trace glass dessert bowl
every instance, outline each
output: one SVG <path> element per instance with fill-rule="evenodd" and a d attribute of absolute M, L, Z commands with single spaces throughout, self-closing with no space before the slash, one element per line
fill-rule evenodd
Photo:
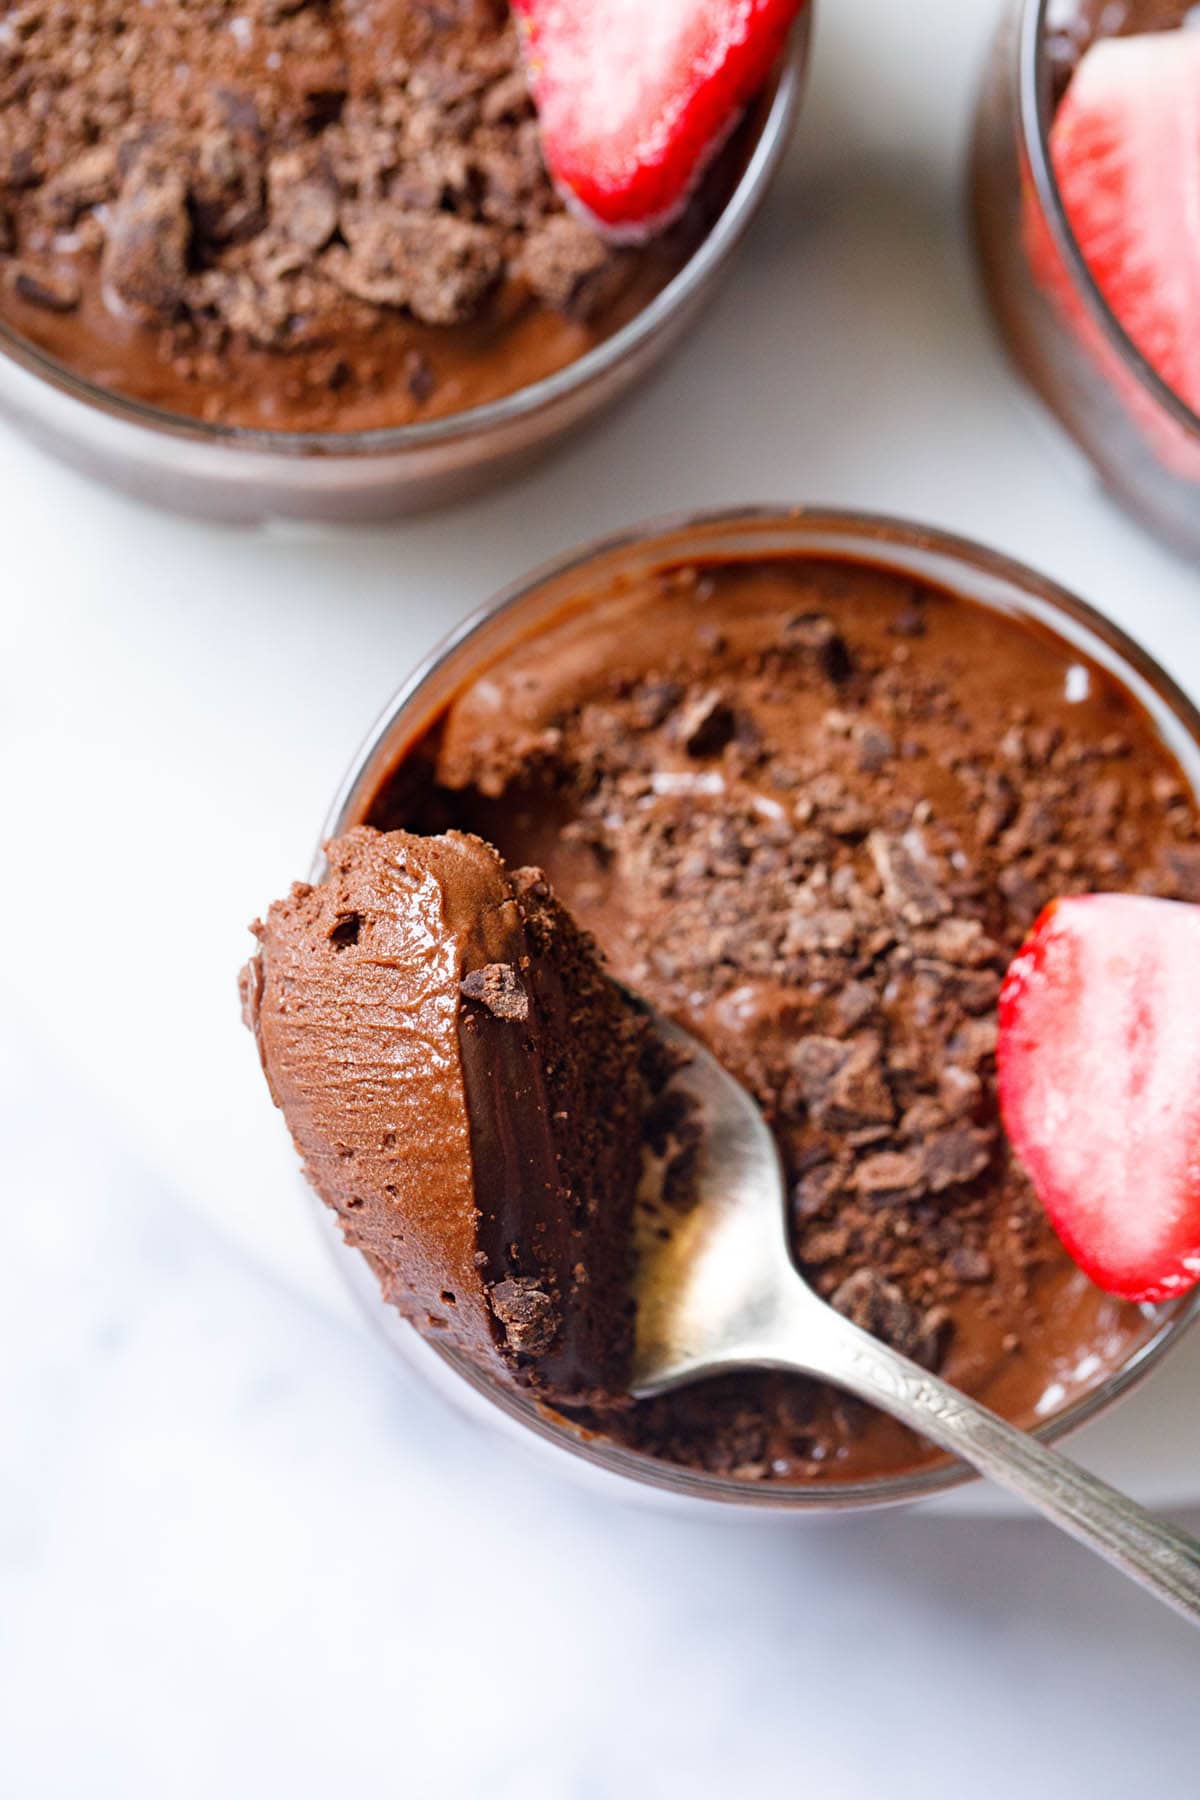
<path fill-rule="evenodd" d="M 543 169 L 530 102 L 504 8 L 482 0 L 459 11 L 434 73 L 391 43 L 423 9 L 373 7 L 378 43 L 358 18 L 342 68 L 318 10 L 284 9 L 269 27 L 284 46 L 265 59 L 246 21 L 241 36 L 207 11 L 173 7 L 159 25 L 136 23 L 163 69 L 128 101 L 127 36 L 103 37 L 110 13 L 49 9 L 43 58 L 63 60 L 82 33 L 87 81 L 76 95 L 67 80 L 61 122 L 30 121 L 50 176 L 0 195 L 0 411 L 45 447 L 101 479 L 174 509 L 233 522 L 378 520 L 462 496 L 534 456 L 640 379 L 692 321 L 765 196 L 791 131 L 809 51 L 811 11 L 800 13 L 785 56 L 706 171 L 679 222 L 640 247 L 612 250 L 563 207 Z M 176 81 L 181 127 L 137 109 L 165 106 Z M 330 59 L 346 92 L 331 94 Z M 8 64 L 31 53 L 0 45 Z"/>
<path fill-rule="evenodd" d="M 932 897 L 909 859 L 957 803 L 932 770 L 938 734 L 970 732 L 934 680 L 934 666 L 969 684 L 983 614 L 989 655 L 970 702 L 984 706 L 1000 668 L 1019 686 L 1003 771 L 987 762 L 999 733 L 990 717 L 955 755 L 993 842 L 1007 845 L 944 877 L 1011 942 L 1041 899 L 1035 877 L 1068 886 L 1171 879 L 1176 831 L 1183 882 L 1200 883 L 1200 716 L 1141 650 L 1082 603 L 1020 565 L 946 535 L 867 516 L 801 512 L 745 513 L 677 521 L 588 549 L 499 597 L 413 676 L 371 734 L 333 807 L 326 837 L 364 823 L 430 832 L 461 825 L 497 841 L 506 859 L 543 862 L 558 893 L 599 937 L 615 971 L 705 1036 L 771 1107 L 771 1055 L 792 1053 L 805 1101 L 780 1103 L 794 1189 L 793 1248 L 811 1280 L 861 1321 L 931 1358 L 1000 1411 L 1052 1437 L 1080 1424 L 1130 1388 L 1178 1338 L 1199 1309 L 1195 1295 L 1167 1307 L 1129 1309 L 1099 1294 L 1040 1234 L 1035 1203 L 1004 1160 L 987 1072 L 987 1015 L 995 994 L 979 924 Z M 967 1474 L 825 1394 L 700 1387 L 674 1412 L 618 1417 L 552 1407 L 387 1308 L 363 1259 L 343 1250 L 338 1261 L 375 1323 L 451 1397 L 610 1488 L 785 1512 L 882 1505 L 945 1490 Z M 624 848 L 595 850 L 600 815 L 621 834 L 679 801 L 651 863 L 674 835 L 695 868 L 694 820 L 726 806 L 720 785 L 778 765 L 778 743 L 756 744 L 719 687 L 732 668 L 751 669 L 759 729 L 786 735 L 793 707 L 805 745 L 830 747 L 826 774 L 800 791 L 784 780 L 746 789 L 767 834 L 718 848 L 739 865 L 724 876 L 710 858 L 698 909 L 678 888 L 662 913 L 620 922 L 634 890 L 601 889 Z M 789 963 L 841 1018 L 836 1027 L 798 1016 L 758 953 L 780 923 L 766 900 L 721 953 L 726 979 L 710 993 L 685 955 L 701 913 L 719 930 L 734 887 L 753 892 L 785 838 L 784 857 L 800 856 L 812 898 Z M 655 631 L 685 622 L 674 676 L 596 688 L 587 672 L 597 644 L 637 656 L 628 612 L 653 592 Z M 642 747 L 597 776 L 598 810 L 546 808 L 545 759 L 576 754 L 581 729 Z M 775 631 L 777 596 L 761 584 L 796 581 L 788 654 L 804 673 L 793 696 L 773 697 L 774 650 L 760 646 L 745 662 L 741 629 Z M 1079 782 L 1121 820 L 1112 843 L 1047 841 L 1047 808 L 1077 805 Z M 512 727 L 538 775 L 512 788 L 470 766 L 489 719 L 505 721 L 486 758 Z M 551 682 L 583 682 L 579 720 L 547 727 L 537 705 L 538 669 Z M 854 1140 L 852 1181 L 828 1161 L 828 1143 Z M 911 723 L 911 739 L 888 741 L 875 704 Z M 959 972 L 928 975 L 930 930 Z M 870 998 L 870 965 L 880 954 L 891 973 Z M 877 943 L 864 962 L 846 934 L 858 931 Z M 915 771 L 925 768 L 930 800 L 913 802 Z M 938 982 L 957 984 L 940 1025 Z M 628 706 L 634 737 L 605 709 Z M 878 936 L 881 905 L 902 920 Z M 720 1455 L 705 1464 L 707 1419 Z M 916 1262 L 896 1246 L 915 1232 Z M 743 1053 L 753 1039 L 767 1074 Z"/>
<path fill-rule="evenodd" d="M 986 295 L 1006 347 L 1021 372 L 1096 468 L 1107 489 L 1141 520 L 1192 558 L 1200 553 L 1200 417 L 1142 353 L 1107 299 L 1072 227 L 1052 152 L 1051 131 L 1070 80 L 1089 46 L 1101 37 L 1182 27 L 1188 7 L 1165 0 L 1120 0 L 1116 7 L 1101 7 L 1092 0 L 1010 0 L 985 69 L 976 118 L 971 181 L 975 238 Z"/>

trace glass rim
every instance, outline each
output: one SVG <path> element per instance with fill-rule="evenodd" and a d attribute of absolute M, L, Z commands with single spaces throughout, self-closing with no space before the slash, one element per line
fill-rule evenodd
<path fill-rule="evenodd" d="M 1094 656 L 1098 647 L 1108 653 L 1102 661 L 1144 705 L 1139 689 L 1147 689 L 1176 724 L 1193 752 L 1188 782 L 1200 800 L 1200 711 L 1160 665 L 1116 624 L 1071 591 L 1014 558 L 957 534 L 886 515 L 838 508 L 749 506 L 682 513 L 628 528 L 567 552 L 517 580 L 471 613 L 423 659 L 385 707 L 361 745 L 329 808 L 314 860 L 313 880 L 324 871 L 321 845 L 357 821 L 361 801 L 373 794 L 397 758 L 383 755 L 407 715 L 415 713 L 429 684 L 489 627 L 520 614 L 551 583 L 581 577 L 580 603 L 587 603 L 582 580 L 590 566 L 661 545 L 664 560 L 704 552 L 704 534 L 744 534 L 746 557 L 770 553 L 757 539 L 770 532 L 795 534 L 794 554 L 811 541 L 813 555 L 838 553 L 820 539 L 850 540 L 855 550 L 886 564 L 889 550 L 933 554 L 969 573 L 1000 582 L 1033 604 L 1028 615 L 1050 626 L 1065 621 L 1073 630 L 1059 634 Z M 786 1513 L 871 1509 L 936 1496 L 977 1477 L 973 1470 L 952 1460 L 903 1474 L 864 1480 L 755 1483 L 676 1465 L 606 1440 L 540 1407 L 521 1390 L 503 1385 L 470 1359 L 445 1344 L 421 1337 L 420 1342 L 512 1423 L 531 1431 L 543 1443 L 632 1484 L 728 1506 Z M 1030 1431 L 1050 1443 L 1100 1415 L 1132 1389 L 1175 1347 L 1200 1315 L 1200 1286 L 1172 1303 L 1148 1335 L 1109 1376 Z M 367 1266 L 331 1236 L 328 1241 L 342 1274 L 368 1318 L 388 1338 L 401 1329 L 417 1337 L 414 1327 L 388 1309 Z M 408 742 L 430 723 L 431 714 L 413 718 Z M 971 593 L 972 603 L 1000 612 L 1001 604 Z M 312 1202 L 321 1214 L 326 1211 L 314 1192 Z"/>
<path fill-rule="evenodd" d="M 1058 249 L 1090 314 L 1113 349 L 1152 398 L 1188 434 L 1200 441 L 1200 415 L 1164 381 L 1139 349 L 1114 312 L 1092 274 L 1068 218 L 1051 157 L 1049 140 L 1052 118 L 1045 72 L 1045 50 L 1049 10 L 1056 0 L 1021 0 L 1018 48 L 1017 99 L 1024 149 L 1042 210 Z"/>
<path fill-rule="evenodd" d="M 613 334 L 559 370 L 486 403 L 417 423 L 351 432 L 276 429 L 213 423 L 127 396 L 83 376 L 0 319 L 0 356 L 94 411 L 160 435 L 295 458 L 372 455 L 440 447 L 513 424 L 569 397 L 635 353 L 697 295 L 734 249 L 762 201 L 787 146 L 799 107 L 811 47 L 814 0 L 806 0 L 779 64 L 763 90 L 771 98 L 746 165 L 720 213 L 679 270 L 645 306 Z"/>

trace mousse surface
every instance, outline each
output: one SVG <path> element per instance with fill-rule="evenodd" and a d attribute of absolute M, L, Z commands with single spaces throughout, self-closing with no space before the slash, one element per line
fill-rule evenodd
<path fill-rule="evenodd" d="M 645 1019 L 601 971 L 595 948 L 558 906 L 537 870 L 508 871 L 492 848 L 458 832 L 426 839 L 359 828 L 327 847 L 327 875 L 319 885 L 299 884 L 255 928 L 262 946 L 242 976 L 244 1002 L 274 1098 L 283 1111 L 311 1183 L 338 1215 L 346 1241 L 367 1255 L 387 1298 L 423 1331 L 446 1340 L 497 1374 L 559 1399 L 603 1405 L 625 1393 L 631 1344 L 632 1215 L 659 1068 Z"/>
<path fill-rule="evenodd" d="M 672 566 L 589 597 L 479 672 L 363 804 L 363 816 L 379 828 L 469 829 L 497 845 L 510 864 L 536 863 L 583 927 L 595 934 L 616 974 L 698 1035 L 758 1098 L 777 1136 L 788 1173 L 793 1254 L 818 1291 L 867 1327 L 1012 1418 L 1030 1425 L 1102 1382 L 1153 1329 L 1153 1317 L 1096 1290 L 1061 1250 L 1000 1127 L 995 1091 L 996 998 L 1005 965 L 1043 904 L 1063 893 L 1114 888 L 1200 901 L 1200 817 L 1179 767 L 1130 693 L 1058 637 L 883 569 L 799 558 Z M 769 1374 L 706 1383 L 614 1414 L 601 1428 L 653 1456 L 752 1480 L 862 1479 L 910 1470 L 935 1455 L 899 1425 L 815 1384 Z"/>
<path fill-rule="evenodd" d="M 684 263 L 736 184 L 754 121 L 733 137 L 679 228 L 638 252 L 614 251 L 568 211 L 548 180 L 513 23 L 503 0 L 172 0 L 132 7 L 123 0 L 23 0 L 0 8 L 0 321 L 102 388 L 215 424 L 306 431 L 351 431 L 397 426 L 462 411 L 521 389 L 572 362 L 636 315 Z"/>

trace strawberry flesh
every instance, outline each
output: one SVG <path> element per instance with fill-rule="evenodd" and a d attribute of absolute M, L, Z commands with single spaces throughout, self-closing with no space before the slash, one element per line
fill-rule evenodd
<path fill-rule="evenodd" d="M 513 0 L 540 122 L 544 157 L 554 179 L 610 236 L 633 240 L 662 228 L 678 215 L 705 167 L 780 56 L 801 0 Z"/>
<path fill-rule="evenodd" d="M 1178 30 L 1099 40 L 1082 57 L 1056 114 L 1050 136 L 1051 158 L 1067 220 L 1096 284 L 1127 335 L 1165 383 L 1194 410 L 1200 411 L 1200 30 Z"/>
<path fill-rule="evenodd" d="M 1200 1282 L 1200 907 L 1138 896 L 1090 895 L 1057 901 L 1044 912 L 1008 972 L 1000 997 L 998 1060 L 1000 1102 L 1010 1139 L 1067 1251 L 1100 1287 L 1131 1300 L 1152 1302 L 1178 1295 Z"/>

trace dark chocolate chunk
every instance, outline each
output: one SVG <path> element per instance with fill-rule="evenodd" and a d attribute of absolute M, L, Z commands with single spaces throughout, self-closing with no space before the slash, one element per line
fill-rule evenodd
<path fill-rule="evenodd" d="M 691 757 L 702 758 L 718 754 L 733 737 L 737 725 L 733 709 L 719 690 L 707 690 L 685 701 L 673 720 L 672 734 Z"/>
<path fill-rule="evenodd" d="M 427 358 L 418 351 L 412 350 L 405 357 L 405 377 L 408 390 L 417 405 L 423 405 L 436 390 L 436 378 L 432 367 Z"/>
<path fill-rule="evenodd" d="M 800 651 L 810 658 L 832 683 L 841 684 L 848 679 L 853 669 L 853 660 L 847 643 L 830 618 L 822 614 L 796 614 L 787 620 L 784 630 L 784 641 L 787 647 Z"/>
<path fill-rule="evenodd" d="M 967 1284 L 982 1284 L 991 1280 L 994 1266 L 991 1258 L 984 1250 L 961 1246 L 951 1251 L 948 1260 L 949 1271 L 957 1281 Z"/>
<path fill-rule="evenodd" d="M 904 1355 L 923 1360 L 927 1367 L 942 1320 L 932 1321 L 906 1299 L 902 1291 L 872 1270 L 860 1269 L 846 1278 L 831 1294 L 831 1304 L 847 1318 Z"/>
<path fill-rule="evenodd" d="M 896 751 L 895 741 L 891 734 L 883 728 L 865 720 L 857 726 L 854 733 L 858 756 L 859 767 L 866 773 L 877 773 L 892 759 Z"/>
<path fill-rule="evenodd" d="M 530 1004 L 528 992 L 516 969 L 510 964 L 492 963 L 466 975 L 460 985 L 464 997 L 482 1004 L 498 1018 L 525 1023 L 530 1016 Z"/>
<path fill-rule="evenodd" d="M 939 1193 L 950 1187 L 970 1182 L 983 1172 L 991 1158 L 993 1138 L 991 1133 L 969 1126 L 955 1126 L 934 1135 L 924 1144 L 922 1152 L 926 1181 L 931 1192 Z"/>
<path fill-rule="evenodd" d="M 515 1276 L 497 1283 L 489 1291 L 490 1306 L 501 1327 L 507 1347 L 516 1354 L 542 1356 L 549 1350 L 559 1329 L 560 1320 L 556 1303 L 534 1277 Z"/>
<path fill-rule="evenodd" d="M 60 269 L 38 268 L 25 264 L 18 264 L 12 273 L 12 285 L 19 297 L 32 305 L 51 312 L 69 313 L 79 305 L 81 294 L 79 281 L 72 273 Z"/>
<path fill-rule="evenodd" d="M 951 909 L 920 856 L 917 839 L 911 836 L 904 839 L 874 830 L 868 840 L 868 846 L 883 887 L 884 898 L 909 926 L 921 926 L 932 924 Z"/>
<path fill-rule="evenodd" d="M 116 148 L 109 144 L 100 144 L 83 152 L 54 174 L 42 189 L 41 202 L 49 211 L 57 226 L 71 227 L 82 213 L 110 199 L 115 191 L 118 180 Z"/>
<path fill-rule="evenodd" d="M 574 215 L 563 213 L 546 218 L 527 234 L 517 270 L 533 292 L 549 306 L 580 319 L 588 319 L 602 306 L 611 303 L 628 273 L 628 262 Z"/>
<path fill-rule="evenodd" d="M 814 1119 L 819 1123 L 849 1128 L 893 1121 L 896 1106 L 884 1076 L 881 1042 L 873 1033 L 849 1041 L 819 1036 L 802 1037 L 792 1048 L 790 1060 L 799 1091 Z"/>
<path fill-rule="evenodd" d="M 309 251 L 319 251 L 327 244 L 338 228 L 339 210 L 339 189 L 328 165 L 310 153 L 293 150 L 273 157 L 269 169 L 270 224 L 287 238 Z"/>
<path fill-rule="evenodd" d="M 181 302 L 186 279 L 190 229 L 185 178 L 178 169 L 152 155 L 133 166 L 111 210 L 102 262 L 104 285 L 125 312 L 147 323 L 160 323 L 170 318 Z"/>
<path fill-rule="evenodd" d="M 924 1158 L 918 1150 L 910 1149 L 902 1151 L 883 1151 L 867 1156 L 855 1171 L 855 1187 L 867 1206 L 883 1206 L 916 1199 L 927 1190 L 928 1177 Z"/>
<path fill-rule="evenodd" d="M 491 228 L 441 213 L 369 211 L 342 217 L 350 251 L 331 254 L 326 266 L 336 281 L 350 293 L 379 305 L 409 308 L 417 318 L 431 325 L 452 325 L 470 317 L 504 270 L 500 235 Z"/>

